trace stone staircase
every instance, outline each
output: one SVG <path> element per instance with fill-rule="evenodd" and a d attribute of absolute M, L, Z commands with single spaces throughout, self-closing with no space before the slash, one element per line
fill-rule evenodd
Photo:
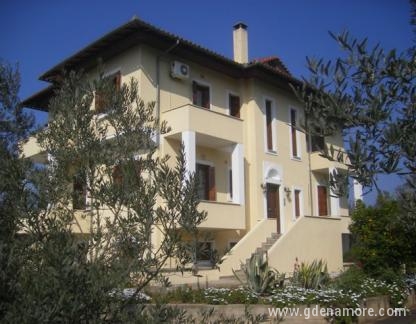
<path fill-rule="evenodd" d="M 267 238 L 265 242 L 264 242 L 258 247 L 255 250 L 250 256 L 250 258 L 247 258 L 244 265 L 247 265 L 249 262 L 251 257 L 255 255 L 262 255 L 266 254 L 267 256 L 268 251 L 279 238 L 280 238 L 281 234 L 276 233 L 272 233 L 270 237 Z M 233 275 L 229 276 L 220 276 L 219 278 L 219 282 L 222 282 L 232 284 L 239 284 L 239 282 Z M 241 278 L 244 278 L 244 272 L 242 268 L 243 264 L 242 264 L 240 268 L 236 270 L 235 271 L 237 275 Z"/>
<path fill-rule="evenodd" d="M 250 258 L 247 258 L 245 264 L 247 265 L 249 262 L 251 257 L 255 255 L 267 255 L 268 253 L 268 251 L 273 244 L 280 238 L 281 234 L 276 233 L 272 233 L 272 235 L 266 239 L 266 241 L 262 243 L 260 247 L 256 248 L 256 250 L 251 254 Z"/>

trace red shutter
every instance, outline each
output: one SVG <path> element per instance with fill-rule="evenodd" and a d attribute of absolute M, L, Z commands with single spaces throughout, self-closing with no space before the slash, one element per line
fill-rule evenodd
<path fill-rule="evenodd" d="M 318 212 L 319 216 L 326 216 L 328 215 L 327 196 L 327 187 L 325 186 L 318 186 Z"/>
<path fill-rule="evenodd" d="M 215 167 L 209 167 L 209 183 L 208 199 L 211 201 L 216 201 L 216 195 L 215 176 Z"/>

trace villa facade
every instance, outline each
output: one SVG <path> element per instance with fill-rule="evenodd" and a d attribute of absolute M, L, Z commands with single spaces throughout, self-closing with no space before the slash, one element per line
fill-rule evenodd
<path fill-rule="evenodd" d="M 324 145 L 332 145 L 341 150 L 344 144 L 341 135 L 309 140 L 301 128 L 304 117 L 303 107 L 292 92 L 290 85 L 300 85 L 299 81 L 291 75 L 279 58 L 273 57 L 249 61 L 247 27 L 242 22 L 235 25 L 233 31 L 234 58 L 230 59 L 134 18 L 124 25 L 104 36 L 43 74 L 40 79 L 52 83 L 59 79 L 62 69 L 95 71 L 98 57 L 103 60 L 106 74 L 119 85 L 133 77 L 138 80 L 140 97 L 146 102 L 155 101 L 155 113 L 171 127 L 170 132 L 156 139 L 160 154 L 177 155 L 181 141 L 184 146 L 187 168 L 199 177 L 200 208 L 208 213 L 207 219 L 200 225 L 200 230 L 210 238 L 204 245 L 207 253 L 199 253 L 201 265 L 210 261 L 210 251 L 216 250 L 223 259 L 219 270 L 204 270 L 203 274 L 210 280 L 229 275 L 256 251 L 267 253 L 270 265 L 280 271 L 292 272 L 296 257 L 301 261 L 326 260 L 330 271 L 340 271 L 343 266 L 343 252 L 350 222 L 347 199 L 334 197 L 329 186 L 329 174 L 335 169 L 342 173 L 346 166 L 320 157 L 319 150 Z M 53 92 L 51 86 L 25 100 L 25 106 L 47 111 L 47 102 Z M 39 162 L 46 162 L 46 153 L 39 150 L 33 138 L 25 146 L 23 154 Z M 192 280 L 178 278 L 178 283 Z"/>

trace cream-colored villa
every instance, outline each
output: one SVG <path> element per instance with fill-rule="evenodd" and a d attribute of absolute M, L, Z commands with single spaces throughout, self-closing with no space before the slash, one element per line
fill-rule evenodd
<path fill-rule="evenodd" d="M 304 113 L 302 106 L 296 99 L 289 84 L 299 84 L 277 56 L 249 61 L 247 26 L 242 23 L 235 24 L 233 32 L 234 59 L 230 59 L 134 18 L 129 22 L 104 36 L 43 74 L 41 80 L 52 82 L 58 78 L 63 69 L 83 69 L 87 71 L 96 68 L 98 57 L 103 59 L 107 75 L 113 75 L 115 82 L 122 83 L 133 77 L 138 79 L 140 96 L 146 101 L 156 101 L 155 113 L 171 127 L 171 132 L 157 139 L 160 153 L 175 156 L 183 141 L 188 171 L 195 171 L 200 181 L 199 195 L 202 200 L 199 207 L 209 213 L 200 229 L 211 237 L 204 245 L 207 251 L 199 254 L 201 268 L 211 260 L 209 250 L 216 250 L 223 259 L 219 270 L 200 270 L 208 280 L 215 280 L 228 275 L 255 252 L 267 253 L 270 265 L 281 271 L 292 272 L 296 257 L 301 261 L 326 260 L 330 271 L 340 271 L 343 267 L 343 252 L 348 244 L 349 222 L 347 198 L 332 197 L 328 184 L 329 175 L 335 168 L 341 172 L 346 167 L 321 157 L 317 150 L 324 145 L 331 144 L 341 149 L 343 145 L 341 135 L 328 138 L 314 138 L 308 144 L 307 137 L 300 127 Z M 25 106 L 45 111 L 53 89 L 49 87 L 24 101 Z M 41 152 L 32 139 L 24 148 L 25 155 L 39 161 L 46 161 L 45 152 Z M 192 277 L 176 277 L 176 282 L 192 282 Z"/>

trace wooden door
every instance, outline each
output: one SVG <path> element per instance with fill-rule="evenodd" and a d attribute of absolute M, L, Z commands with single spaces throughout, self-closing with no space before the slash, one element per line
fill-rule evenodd
<path fill-rule="evenodd" d="M 325 186 L 318 186 L 318 215 L 321 216 L 327 216 L 328 214 L 328 204 L 327 187 Z"/>
<path fill-rule="evenodd" d="M 279 186 L 275 184 L 270 184 L 268 183 L 266 188 L 267 194 L 266 198 L 267 200 L 267 218 L 272 219 L 276 219 L 277 225 L 277 233 L 281 233 L 280 222 L 280 207 L 279 190 Z"/>

